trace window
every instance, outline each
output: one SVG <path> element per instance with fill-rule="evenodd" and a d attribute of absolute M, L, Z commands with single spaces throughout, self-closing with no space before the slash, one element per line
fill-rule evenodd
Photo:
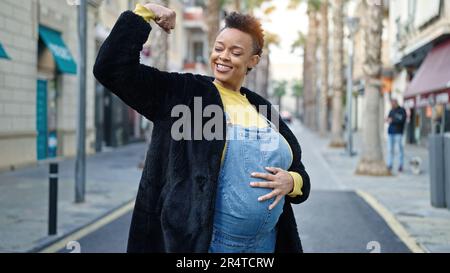
<path fill-rule="evenodd" d="M 203 42 L 197 42 L 199 41 L 195 42 L 194 41 L 193 47 L 193 51 L 194 61 L 200 63 L 204 62 L 203 51 Z"/>

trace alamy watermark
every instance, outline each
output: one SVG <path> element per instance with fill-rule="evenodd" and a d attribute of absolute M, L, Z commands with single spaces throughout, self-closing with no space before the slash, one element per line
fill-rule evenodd
<path fill-rule="evenodd" d="M 71 6 L 76 6 L 80 5 L 81 0 L 66 0 L 66 3 Z"/>
<path fill-rule="evenodd" d="M 193 109 L 186 105 L 181 104 L 173 107 L 171 113 L 171 118 L 177 118 L 173 123 L 171 129 L 171 138 L 177 141 L 184 140 L 222 140 L 226 137 L 226 140 L 242 140 L 246 139 L 253 140 L 259 139 L 261 143 L 260 148 L 263 151 L 273 151 L 278 149 L 280 137 L 278 132 L 279 124 L 278 106 L 272 106 L 269 119 L 268 114 L 268 105 L 259 105 L 257 111 L 262 119 L 257 119 L 258 122 L 247 128 L 247 127 L 240 130 L 228 123 L 225 129 L 223 125 L 226 114 L 232 121 L 237 121 L 238 124 L 245 124 L 245 121 L 250 119 L 250 113 L 256 109 L 243 109 L 238 105 L 227 105 L 227 115 L 219 105 L 209 105 L 203 108 L 201 97 L 194 97 L 194 102 Z M 269 121 L 265 124 L 259 123 L 264 119 Z M 205 122 L 205 118 L 210 118 Z"/>
<path fill-rule="evenodd" d="M 372 5 L 381 6 L 385 4 L 385 0 L 366 0 L 366 3 L 370 6 Z"/>
<path fill-rule="evenodd" d="M 72 251 L 68 253 L 81 253 L 81 244 L 77 241 L 69 241 L 66 245 L 66 249 L 69 250 L 71 250 Z"/>
<path fill-rule="evenodd" d="M 366 248 L 366 249 L 370 251 L 370 253 L 381 253 L 381 246 L 380 242 L 376 241 L 371 241 L 367 243 Z"/>

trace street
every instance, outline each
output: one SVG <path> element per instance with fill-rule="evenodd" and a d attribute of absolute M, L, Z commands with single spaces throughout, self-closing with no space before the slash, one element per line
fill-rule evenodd
<path fill-rule="evenodd" d="M 311 193 L 311 197 L 306 203 L 295 210 L 296 217 L 305 253 L 363 253 L 380 250 L 380 252 L 397 253 L 409 252 L 408 248 L 395 235 L 377 213 L 353 192 L 323 191 L 316 191 Z M 131 218 L 131 211 L 106 225 L 78 240 L 80 253 L 122 253 L 126 251 L 126 245 Z M 69 246 L 58 251 L 60 253 L 69 253 L 73 251 Z M 370 246 L 377 246 L 381 247 L 374 249 Z"/>
<path fill-rule="evenodd" d="M 327 172 L 327 168 L 314 151 L 314 145 L 309 145 L 309 139 L 302 137 L 302 129 L 295 123 L 291 128 L 296 133 L 303 148 L 304 162 L 309 171 L 313 190 L 308 200 L 303 204 L 294 206 L 295 215 L 305 253 L 364 253 L 375 252 L 400 253 L 411 252 L 408 248 L 394 233 L 379 214 L 354 191 L 346 189 L 340 184 L 336 182 L 331 173 Z M 132 210 L 118 217 L 107 224 L 76 240 L 79 244 L 79 251 L 83 253 L 122 253 L 126 251 L 126 246 L 131 217 Z M 66 246 L 57 252 L 64 253 L 75 251 L 65 242 Z"/>
<path fill-rule="evenodd" d="M 131 220 L 132 213 L 131 211 L 120 217 L 108 224 L 91 233 L 88 234 L 77 241 L 80 247 L 79 249 L 79 253 L 122 253 L 126 252 L 127 241 L 128 237 L 128 232 Z M 66 243 L 66 247 L 57 251 L 60 253 L 70 253 L 76 250 Z"/>
<path fill-rule="evenodd" d="M 304 250 L 305 253 L 367 253 L 371 252 L 400 253 L 410 252 L 400 239 L 396 236 L 383 220 L 366 202 L 353 192 L 339 191 L 312 191 L 309 200 L 304 204 L 295 209 L 295 213 Z"/>

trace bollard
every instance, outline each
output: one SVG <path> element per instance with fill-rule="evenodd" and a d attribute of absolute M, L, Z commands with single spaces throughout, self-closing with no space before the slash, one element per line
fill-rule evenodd
<path fill-rule="evenodd" d="M 58 163 L 50 163 L 49 168 L 49 206 L 48 229 L 48 235 L 56 235 L 57 233 L 57 204 L 58 182 Z"/>
<path fill-rule="evenodd" d="M 445 194 L 445 202 L 448 209 L 450 209 L 450 134 L 448 133 L 444 135 L 444 168 L 445 172 L 444 175 L 445 181 L 444 186 Z"/>
<path fill-rule="evenodd" d="M 433 207 L 440 208 L 446 208 L 445 199 L 444 171 L 444 149 L 443 136 L 439 135 L 431 134 L 429 137 L 429 143 L 428 147 L 429 151 L 429 155 L 430 183 L 431 203 Z"/>

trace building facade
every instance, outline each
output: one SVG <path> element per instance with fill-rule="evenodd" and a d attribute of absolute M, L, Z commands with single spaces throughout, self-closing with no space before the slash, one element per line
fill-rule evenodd
<path fill-rule="evenodd" d="M 403 102 L 409 113 L 409 120 L 407 128 L 407 139 L 408 143 L 426 144 L 428 134 L 433 133 L 442 133 L 450 131 L 450 107 L 449 103 L 450 87 L 450 2 L 442 0 L 431 0 L 427 1 L 415 0 L 390 0 L 391 9 L 390 22 L 391 29 L 390 36 L 390 59 L 395 68 L 395 75 L 392 89 Z"/>
<path fill-rule="evenodd" d="M 78 52 L 77 7 L 73 1 L 48 0 L 44 1 L 30 0 L 26 1 L 0 0 L 0 41 L 9 59 L 0 58 L 0 155 L 0 169 L 12 169 L 18 166 L 32 164 L 40 160 L 58 156 L 74 156 L 76 149 L 76 123 L 78 110 L 77 93 L 78 95 L 77 66 Z M 95 25 L 97 10 L 100 1 L 90 0 L 88 5 L 87 70 L 87 93 L 86 147 L 87 153 L 93 153 L 95 141 L 94 118 L 94 98 L 95 82 L 91 72 L 96 54 L 95 37 Z"/>

